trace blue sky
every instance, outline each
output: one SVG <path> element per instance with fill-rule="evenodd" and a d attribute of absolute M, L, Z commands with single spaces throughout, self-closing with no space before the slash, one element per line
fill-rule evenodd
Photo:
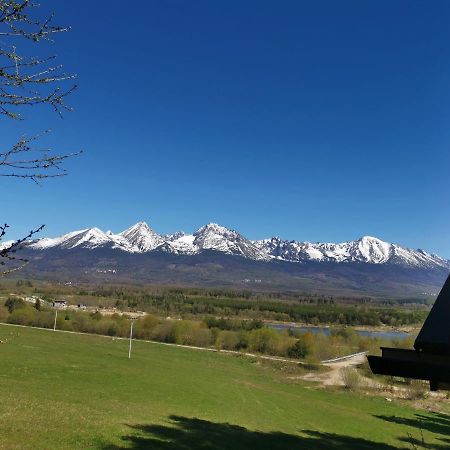
<path fill-rule="evenodd" d="M 55 131 L 43 142 L 62 152 L 83 149 L 85 154 L 69 163 L 70 177 L 48 181 L 42 188 L 19 180 L 1 179 L 3 219 L 12 225 L 11 238 L 42 222 L 47 225 L 44 235 L 54 235 L 91 226 L 119 231 L 142 219 L 159 232 L 192 231 L 210 221 L 236 229 L 253 239 L 278 235 L 287 239 L 318 241 L 342 241 L 372 235 L 410 247 L 422 247 L 450 258 L 449 162 L 450 110 L 450 3 L 446 1 L 312 1 L 136 1 L 133 8 L 122 1 L 93 2 L 85 0 L 62 2 L 43 0 L 41 10 L 55 10 L 59 24 L 72 25 L 73 32 L 61 36 L 47 51 L 57 53 L 68 71 L 77 72 L 79 89 L 69 101 L 76 109 L 62 120 L 44 108 L 25 111 L 25 122 L 2 122 L 1 145 L 11 144 L 21 133 L 33 134 L 51 127 Z"/>

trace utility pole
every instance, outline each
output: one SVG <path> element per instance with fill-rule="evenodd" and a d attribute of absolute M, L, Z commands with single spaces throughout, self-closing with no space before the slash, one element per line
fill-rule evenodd
<path fill-rule="evenodd" d="M 132 342 L 133 326 L 134 320 L 131 320 L 130 334 L 129 341 L 129 349 L 128 356 L 129 360 L 131 358 Z"/>
<path fill-rule="evenodd" d="M 55 313 L 54 324 L 53 331 L 56 331 L 57 315 L 58 311 L 59 310 L 55 309 Z"/>

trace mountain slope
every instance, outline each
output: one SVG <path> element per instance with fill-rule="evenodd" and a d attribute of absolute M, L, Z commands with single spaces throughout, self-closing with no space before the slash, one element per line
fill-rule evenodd
<path fill-rule="evenodd" d="M 206 251 L 213 251 L 257 261 L 274 261 L 279 260 L 291 263 L 329 262 L 336 263 L 363 263 L 381 265 L 392 265 L 428 269 L 439 268 L 450 269 L 449 261 L 420 249 L 412 250 L 368 236 L 352 241 L 341 243 L 314 243 L 283 240 L 277 237 L 255 241 L 251 241 L 238 232 L 213 223 L 204 226 L 191 235 L 180 232 L 171 235 L 161 235 L 152 230 L 145 222 L 139 222 L 119 234 L 105 233 L 97 228 L 93 228 L 72 232 L 56 238 L 45 238 L 27 243 L 26 247 L 33 250 L 64 249 L 82 248 L 91 250 L 101 248 L 109 248 L 131 253 L 161 252 L 177 255 L 196 255 Z"/>
<path fill-rule="evenodd" d="M 115 235 L 111 233 L 106 233 L 95 227 L 87 229 L 71 232 L 56 238 L 45 238 L 34 241 L 27 245 L 28 247 L 35 250 L 46 250 L 51 248 L 72 249 L 79 247 L 89 249 L 93 249 L 101 247 L 117 248 L 126 251 L 133 251 L 132 246 L 128 240 L 119 235 Z"/>
<path fill-rule="evenodd" d="M 227 254 L 243 256 L 243 257 L 256 260 L 267 260 L 271 258 L 268 255 L 239 233 L 216 224 L 211 223 L 199 229 L 194 235 L 194 239 L 193 243 L 201 250 L 213 250 L 222 252 Z"/>
<path fill-rule="evenodd" d="M 275 259 L 268 261 L 256 260 L 212 250 L 205 250 L 191 255 L 171 253 L 157 250 L 149 252 L 138 252 L 119 251 L 115 248 L 101 247 L 86 249 L 79 246 L 72 249 L 51 248 L 39 251 L 23 249 L 23 256 L 31 261 L 16 276 L 25 278 L 56 281 L 62 283 L 134 284 L 138 283 L 247 289 L 262 291 L 291 291 L 336 296 L 350 296 L 355 297 L 376 296 L 389 299 L 398 298 L 427 298 L 436 295 L 448 275 L 448 269 L 438 267 L 431 269 L 391 264 L 372 264 L 356 262 L 340 263 L 325 261 L 314 261 L 298 264 Z"/>
<path fill-rule="evenodd" d="M 153 250 L 165 242 L 164 238 L 156 233 L 144 222 L 138 222 L 138 223 L 124 231 L 118 234 L 121 236 L 130 244 L 134 251 L 144 252 Z"/>
<path fill-rule="evenodd" d="M 318 243 L 314 244 L 306 242 L 286 241 L 276 237 L 270 239 L 255 241 L 255 245 L 263 252 L 277 259 L 294 262 L 321 261 L 341 263 L 346 262 L 356 262 L 374 264 L 393 264 L 414 267 L 431 268 L 435 267 L 450 268 L 449 261 L 421 250 L 413 250 L 401 247 L 395 244 L 388 243 L 374 237 L 365 236 L 357 240 L 341 243 Z"/>

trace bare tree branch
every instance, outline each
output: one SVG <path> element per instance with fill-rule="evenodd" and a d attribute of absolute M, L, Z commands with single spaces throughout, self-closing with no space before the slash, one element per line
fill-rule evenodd
<path fill-rule="evenodd" d="M 30 231 L 26 236 L 15 241 L 3 247 L 0 247 L 0 266 L 5 266 L 8 264 L 11 266 L 6 269 L 0 272 L 0 276 L 4 276 L 13 272 L 21 269 L 29 263 L 28 259 L 15 256 L 16 251 L 19 250 L 24 242 L 32 238 L 32 236 L 41 231 L 46 225 L 42 225 L 35 229 Z M 0 226 L 0 241 L 1 241 L 10 225 L 6 224 Z"/>
<path fill-rule="evenodd" d="M 40 5 L 30 0 L 0 0 L 0 37 L 10 42 L 9 46 L 0 41 L 0 117 L 16 120 L 24 120 L 19 110 L 38 105 L 48 105 L 61 116 L 64 111 L 73 111 L 65 102 L 66 98 L 78 87 L 71 83 L 77 76 L 65 73 L 61 64 L 55 64 L 56 56 L 25 56 L 18 51 L 19 44 L 31 41 L 32 47 L 42 41 L 50 41 L 53 34 L 69 31 L 68 27 L 57 26 L 53 24 L 54 13 L 43 19 L 35 18 L 35 11 Z M 40 135 L 31 138 L 23 136 L 8 150 L 0 150 L 0 177 L 7 177 L 28 179 L 38 184 L 44 179 L 64 176 L 68 173 L 62 166 L 66 160 L 82 152 L 73 152 L 62 154 L 52 154 L 50 150 L 33 150 L 31 144 L 48 130 Z"/>
<path fill-rule="evenodd" d="M 34 49 L 42 50 L 42 41 L 52 42 L 52 38 L 59 33 L 70 31 L 68 27 L 57 26 L 53 22 L 54 14 L 50 14 L 42 20 L 36 13 L 40 5 L 32 0 L 0 0 L 0 119 L 23 120 L 22 111 L 31 107 L 48 106 L 61 116 L 63 112 L 73 111 L 66 103 L 66 99 L 77 87 L 73 82 L 77 75 L 65 73 L 63 65 L 56 63 L 56 55 L 40 56 L 25 54 L 24 50 L 34 53 Z M 38 184 L 45 179 L 65 176 L 67 172 L 63 166 L 66 160 L 82 152 L 55 154 L 48 149 L 37 149 L 32 147 L 36 140 L 50 131 L 47 131 L 37 136 L 31 137 L 22 136 L 10 149 L 0 150 L 0 177 L 20 178 L 30 180 Z M 27 259 L 19 258 L 14 254 L 25 241 L 42 230 L 43 226 L 33 230 L 26 236 L 0 248 L 0 266 L 8 263 L 10 267 L 0 275 L 18 270 L 28 263 Z M 5 235 L 8 225 L 4 224 L 0 229 L 0 242 Z"/>
<path fill-rule="evenodd" d="M 53 25 L 54 14 L 49 15 L 44 21 L 33 17 L 34 10 L 40 5 L 29 0 L 18 1 L 10 0 L 0 0 L 0 36 L 10 41 L 11 45 L 0 44 L 0 114 L 9 118 L 19 120 L 22 116 L 15 110 L 22 105 L 32 106 L 38 104 L 50 104 L 59 114 L 72 109 L 65 104 L 65 98 L 76 89 L 76 85 L 65 85 L 77 77 L 75 75 L 64 73 L 62 65 L 48 65 L 57 57 L 54 55 L 46 57 L 27 56 L 20 53 L 17 48 L 23 40 L 38 43 L 42 41 L 51 41 L 51 37 L 56 33 L 67 32 L 70 28 Z M 58 86 L 47 89 L 47 85 L 54 85 Z"/>
<path fill-rule="evenodd" d="M 48 130 L 41 134 L 30 138 L 24 136 L 8 150 L 4 152 L 0 152 L 0 177 L 26 178 L 31 180 L 38 184 L 42 179 L 60 177 L 67 175 L 67 170 L 61 166 L 66 160 L 82 153 L 82 151 L 59 155 L 52 155 L 50 149 L 33 149 L 31 144 L 44 135 L 48 134 L 52 130 Z"/>

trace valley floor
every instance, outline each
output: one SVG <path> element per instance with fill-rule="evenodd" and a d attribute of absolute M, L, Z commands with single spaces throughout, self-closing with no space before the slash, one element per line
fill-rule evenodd
<path fill-rule="evenodd" d="M 0 449 L 217 449 L 363 449 L 388 450 L 398 448 L 410 449 L 424 438 L 427 448 L 447 449 L 450 441 L 450 417 L 444 414 L 418 411 L 399 403 L 338 390 L 320 389 L 313 384 L 292 378 L 292 373 L 273 368 L 254 359 L 137 341 L 133 342 L 133 355 L 128 360 L 128 341 L 98 336 L 81 335 L 18 327 L 1 324 L 0 329 L 0 432 Z"/>

